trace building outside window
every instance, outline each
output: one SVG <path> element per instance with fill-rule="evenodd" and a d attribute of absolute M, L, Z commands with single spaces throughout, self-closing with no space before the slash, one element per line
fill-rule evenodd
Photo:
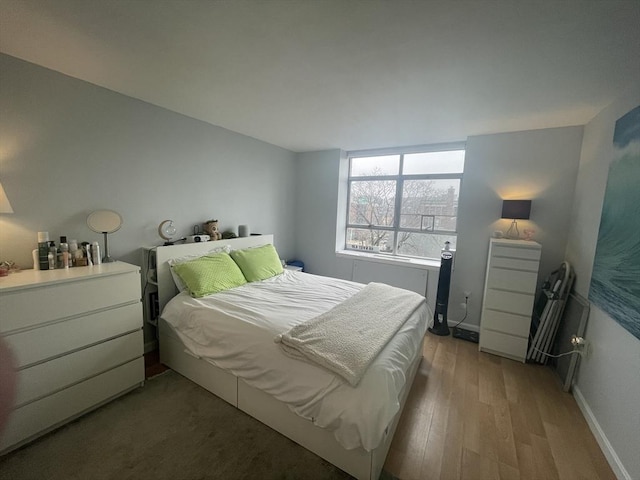
<path fill-rule="evenodd" d="M 457 217 L 459 197 L 464 167 L 465 150 L 463 144 L 428 147 L 395 150 L 349 152 L 348 194 L 345 249 L 378 254 L 438 259 L 446 240 L 450 243 L 451 248 L 455 248 L 457 237 Z"/>

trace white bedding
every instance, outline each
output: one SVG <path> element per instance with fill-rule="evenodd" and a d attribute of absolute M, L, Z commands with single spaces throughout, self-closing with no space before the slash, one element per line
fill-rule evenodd
<path fill-rule="evenodd" d="M 326 312 L 294 327 L 287 332 L 275 338 L 287 355 L 315 363 L 341 376 L 352 386 L 356 386 L 366 372 L 369 366 L 400 328 L 426 299 L 414 292 L 379 283 L 372 282 L 347 299 Z"/>
<path fill-rule="evenodd" d="M 370 366 L 357 387 L 353 387 L 332 372 L 305 361 L 293 359 L 284 354 L 274 338 L 296 325 L 322 314 L 361 289 L 364 285 L 341 280 L 285 270 L 282 275 L 197 299 L 181 292 L 165 306 L 162 316 L 185 345 L 190 353 L 203 358 L 243 379 L 250 385 L 266 392 L 288 405 L 293 411 L 320 426 L 332 430 L 338 442 L 348 449 L 362 447 L 369 451 L 377 447 L 388 424 L 399 409 L 398 397 L 405 383 L 405 372 L 420 345 L 425 332 L 429 315 L 426 303 L 406 322 Z"/>

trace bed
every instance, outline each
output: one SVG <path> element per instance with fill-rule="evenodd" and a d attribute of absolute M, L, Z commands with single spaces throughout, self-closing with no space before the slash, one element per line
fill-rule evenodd
<path fill-rule="evenodd" d="M 175 258 L 206 253 L 220 247 L 239 250 L 273 244 L 272 234 L 212 242 L 156 247 L 158 298 L 162 314 L 159 323 L 160 360 L 164 364 L 358 479 L 377 479 L 380 474 L 405 402 L 422 357 L 423 339 L 430 313 L 424 301 L 401 326 L 354 387 L 337 374 L 311 362 L 292 358 L 278 344 L 277 338 L 291 327 L 321 315 L 365 288 L 362 284 L 286 270 L 273 277 L 200 298 L 191 298 L 187 292 L 178 292 L 169 263 Z"/>

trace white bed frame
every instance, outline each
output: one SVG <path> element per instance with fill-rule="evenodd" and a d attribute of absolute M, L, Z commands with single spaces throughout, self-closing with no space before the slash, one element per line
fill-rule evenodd
<path fill-rule="evenodd" d="M 252 387 L 236 376 L 186 352 L 184 345 L 173 333 L 170 327 L 161 319 L 159 323 L 159 332 L 160 358 L 161 362 L 241 410 L 282 434 L 341 469 L 360 480 L 377 480 L 381 472 L 407 397 L 422 357 L 422 345 L 412 362 L 400 400 L 400 410 L 386 429 L 384 438 L 375 450 L 368 452 L 362 448 L 347 450 L 339 444 L 331 432 L 316 425 L 292 412 L 286 405 L 260 390 Z M 221 241 L 157 247 L 156 258 L 159 302 L 161 311 L 169 300 L 177 294 L 167 261 L 172 258 L 195 254 L 203 254 L 218 246 L 231 245 L 234 250 L 273 243 L 273 235 L 261 235 Z"/>

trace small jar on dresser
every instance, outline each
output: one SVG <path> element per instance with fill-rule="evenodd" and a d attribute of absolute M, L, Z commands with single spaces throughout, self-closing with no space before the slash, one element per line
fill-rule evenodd
<path fill-rule="evenodd" d="M 500 239 L 491 239 L 489 249 L 480 329 L 479 350 L 499 355 L 519 361 L 525 362 L 527 354 L 530 327 L 535 297 L 541 252 L 541 245 L 535 241 Z"/>
<path fill-rule="evenodd" d="M 144 381 L 144 372 L 140 278 L 140 267 L 122 262 L 48 271 L 24 270 L 0 279 L 0 333 L 9 346 L 17 365 L 18 384 L 14 408 L 0 441 L 0 453 L 10 451 L 59 426 L 141 385 Z"/>

